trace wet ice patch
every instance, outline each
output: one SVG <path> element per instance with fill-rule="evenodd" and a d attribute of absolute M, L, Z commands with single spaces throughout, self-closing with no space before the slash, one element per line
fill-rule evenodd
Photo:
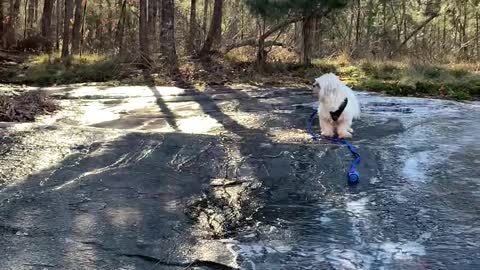
<path fill-rule="evenodd" d="M 370 200 L 366 197 L 364 197 L 358 200 L 350 201 L 346 202 L 346 208 L 347 212 L 348 212 L 355 215 L 356 216 L 365 216 L 371 213 L 366 209 L 367 204 L 369 201 Z"/>
<path fill-rule="evenodd" d="M 321 223 L 322 224 L 327 224 L 332 222 L 332 219 L 328 217 L 323 216 L 323 217 L 318 218 L 318 219 Z"/>
<path fill-rule="evenodd" d="M 367 206 L 369 202 L 369 197 L 364 197 L 357 200 L 351 201 L 346 202 L 346 210 L 349 214 L 349 218 L 351 225 L 351 231 L 354 240 L 356 244 L 361 246 L 365 244 L 364 231 L 369 230 L 370 226 L 368 218 L 371 214 L 369 210 L 367 210 Z"/>
<path fill-rule="evenodd" d="M 403 243 L 385 242 L 379 246 L 379 250 L 378 259 L 380 259 L 387 262 L 391 262 L 395 260 L 411 260 L 418 256 L 425 256 L 426 254 L 425 247 L 419 243 L 414 241 L 408 241 Z"/>
<path fill-rule="evenodd" d="M 391 97 L 372 94 L 362 94 L 358 96 L 361 105 L 362 113 L 368 115 L 386 117 L 393 117 L 399 119 L 406 128 L 413 126 L 419 123 L 419 121 L 426 121 L 435 117 L 443 117 L 443 118 L 464 113 L 468 108 L 464 104 L 441 100 L 407 97 Z"/>
<path fill-rule="evenodd" d="M 324 250 L 316 250 L 320 253 L 324 253 L 319 255 L 315 256 L 316 261 L 321 262 L 327 262 L 331 265 L 336 269 L 354 270 L 355 269 L 370 269 L 371 264 L 373 260 L 373 257 L 363 254 L 357 250 L 349 249 L 334 249 L 328 250 L 326 254 Z"/>
<path fill-rule="evenodd" d="M 239 254 L 246 258 L 262 257 L 269 253 L 273 253 L 277 252 L 273 249 L 264 245 L 260 244 L 253 244 L 247 245 L 241 244 L 237 246 L 239 249 Z"/>
<path fill-rule="evenodd" d="M 286 253 L 292 250 L 292 247 L 289 245 L 284 244 L 282 241 L 276 240 L 270 241 L 270 246 L 272 246 L 274 250 L 280 253 Z"/>
<path fill-rule="evenodd" d="M 210 131 L 215 128 L 221 128 L 222 126 L 219 122 L 211 117 L 207 116 L 199 116 L 197 117 L 192 117 L 184 119 L 180 119 L 176 121 L 178 121 L 178 126 L 181 131 L 186 133 L 197 134 L 201 134 L 206 133 Z"/>
<path fill-rule="evenodd" d="M 133 86 L 120 86 L 104 88 L 95 86 L 82 86 L 69 91 L 68 94 L 69 97 L 81 98 L 98 97 L 143 97 L 162 96 L 166 96 L 179 95 L 185 93 L 185 90 L 177 87 L 163 87 Z"/>
<path fill-rule="evenodd" d="M 88 102 L 86 106 L 82 106 L 81 109 L 82 113 L 78 120 L 82 125 L 93 125 L 101 123 L 120 119 L 123 114 L 136 110 L 143 109 L 154 104 L 156 98 L 150 97 L 144 98 L 132 98 L 124 101 L 115 105 L 107 104 L 104 102 L 99 101 L 95 102 L 92 101 Z"/>
<path fill-rule="evenodd" d="M 323 263 L 327 263 L 337 269 L 371 269 L 373 264 L 376 262 L 382 262 L 382 265 L 391 264 L 400 265 L 409 261 L 414 261 L 417 257 L 426 255 L 425 247 L 418 242 L 413 241 L 399 242 L 392 242 L 388 241 L 380 244 L 376 243 L 368 244 L 364 246 L 356 246 L 351 249 L 347 249 L 341 248 L 337 245 L 332 245 L 331 247 L 327 248 L 316 249 L 314 257 L 316 262 Z M 362 252 L 362 250 L 369 250 L 369 254 Z"/>
<path fill-rule="evenodd" d="M 371 183 L 369 184 L 376 184 L 382 181 L 377 177 L 371 177 L 369 182 Z"/>
<path fill-rule="evenodd" d="M 402 171 L 403 176 L 407 178 L 407 180 L 414 181 L 420 181 L 424 182 L 427 178 L 425 174 L 425 165 L 433 155 L 433 153 L 431 152 L 420 152 L 422 153 L 418 153 L 412 157 L 407 159 L 404 164 Z"/>

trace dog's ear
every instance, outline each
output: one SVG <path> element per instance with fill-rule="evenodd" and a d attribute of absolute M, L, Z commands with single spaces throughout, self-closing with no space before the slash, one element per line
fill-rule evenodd
<path fill-rule="evenodd" d="M 320 87 L 319 83 L 315 81 L 312 86 L 313 93 L 318 95 L 320 91 Z"/>

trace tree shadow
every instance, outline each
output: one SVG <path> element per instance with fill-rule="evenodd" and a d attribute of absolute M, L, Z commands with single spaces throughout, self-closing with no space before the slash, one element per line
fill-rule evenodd
<path fill-rule="evenodd" d="M 7 254 L 0 261 L 0 268 L 9 268 L 13 264 L 23 261 L 66 269 L 81 265 L 91 269 L 118 269 L 126 265 L 145 269 L 156 264 L 177 269 L 196 258 L 225 264 L 229 254 L 224 245 L 214 241 L 207 245 L 204 238 L 231 235 L 260 219 L 268 223 L 292 213 L 277 212 L 270 220 L 257 216 L 265 214 L 258 211 L 267 204 L 311 203 L 320 200 L 327 192 L 336 192 L 345 186 L 339 182 L 339 168 L 333 164 L 345 165 L 343 159 L 349 154 L 339 148 L 321 144 L 279 143 L 268 136 L 268 127 L 252 128 L 246 127 L 223 110 L 215 96 L 215 89 L 203 91 L 181 81 L 186 91 L 207 115 L 223 125 L 228 134 L 216 136 L 178 133 L 130 133 L 113 141 L 101 143 L 83 155 L 71 155 L 56 167 L 28 177 L 23 183 L 5 192 L 7 197 L 1 199 L 0 214 L 5 220 L 0 219 L 0 250 Z M 233 98 L 245 102 L 238 107 L 240 111 L 251 112 L 250 108 L 268 111 L 279 104 L 269 104 L 242 91 L 223 87 Z M 284 117 L 290 122 L 302 127 L 308 116 L 308 115 Z M 372 162 L 372 167 L 360 172 L 367 178 L 376 172 L 375 159 L 366 155 Z"/>
<path fill-rule="evenodd" d="M 172 112 L 164 101 L 161 94 L 160 93 L 156 87 L 154 79 L 151 75 L 150 71 L 144 68 L 143 72 L 144 80 L 149 89 L 151 90 L 156 99 L 156 103 L 158 106 L 161 112 L 165 114 L 165 118 L 168 124 L 176 131 L 180 130 L 179 129 L 175 119 L 176 118 L 174 113 Z"/>
<path fill-rule="evenodd" d="M 223 174 L 225 169 L 223 161 L 228 155 L 217 137 L 201 135 L 187 135 L 179 133 L 159 134 L 131 133 L 116 140 L 98 146 L 87 154 L 69 156 L 54 168 L 28 177 L 22 184 L 5 191 L 0 210 L 0 243 L 5 255 L 0 261 L 0 268 L 7 269 L 22 262 L 34 266 L 54 267 L 60 269 L 72 269 L 79 265 L 91 269 L 119 269 L 127 264 L 146 270 L 156 264 L 161 268 L 183 269 L 188 266 L 202 266 L 214 269 L 231 269 L 221 257 L 227 258 L 230 254 L 221 252 L 213 246 L 205 250 L 197 237 L 193 233 L 192 221 L 184 214 L 186 204 L 192 197 L 201 195 L 202 185 L 208 184 L 211 179 Z"/>

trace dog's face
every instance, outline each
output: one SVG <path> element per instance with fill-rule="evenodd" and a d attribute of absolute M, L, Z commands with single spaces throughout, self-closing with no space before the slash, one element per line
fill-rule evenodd
<path fill-rule="evenodd" d="M 317 95 L 321 98 L 324 96 L 333 95 L 337 92 L 338 88 L 342 85 L 338 78 L 335 74 L 329 73 L 316 78 L 312 86 L 313 93 Z"/>

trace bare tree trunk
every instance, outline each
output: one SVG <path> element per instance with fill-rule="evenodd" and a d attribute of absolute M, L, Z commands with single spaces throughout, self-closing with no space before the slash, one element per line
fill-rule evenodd
<path fill-rule="evenodd" d="M 454 8 L 451 14 L 452 20 L 452 24 L 454 32 L 453 39 L 453 44 L 454 46 L 458 45 L 457 42 L 457 35 L 458 31 L 456 15 L 456 11 Z"/>
<path fill-rule="evenodd" d="M 4 0 L 0 0 L 0 46 L 4 47 L 3 42 L 2 38 L 5 30 L 4 21 Z"/>
<path fill-rule="evenodd" d="M 363 49 L 370 48 L 371 39 L 372 37 L 373 25 L 375 14 L 373 8 L 374 10 L 374 5 L 373 0 L 368 0 L 367 7 L 367 14 L 366 19 L 367 23 L 366 28 L 366 34 L 364 39 L 363 48 Z"/>
<path fill-rule="evenodd" d="M 190 54 L 194 54 L 195 52 L 196 29 L 197 22 L 196 21 L 196 9 L 197 1 L 195 0 L 191 0 L 190 17 L 189 35 L 187 45 L 187 50 Z"/>
<path fill-rule="evenodd" d="M 98 42 L 102 42 L 101 40 L 103 35 L 102 26 L 102 22 L 100 17 L 97 17 L 94 24 L 94 38 L 98 45 Z M 98 52 L 100 48 L 100 46 L 96 46 L 96 51 Z"/>
<path fill-rule="evenodd" d="M 25 0 L 24 9 L 24 29 L 23 38 L 24 40 L 27 36 L 27 31 L 29 23 L 28 22 L 29 15 L 28 6 L 29 1 L 32 1 L 30 0 Z"/>
<path fill-rule="evenodd" d="M 175 17 L 174 18 L 175 11 L 174 0 L 162 0 L 161 19 L 161 24 L 160 39 L 161 43 L 160 46 L 161 52 L 163 56 L 163 60 L 168 64 L 172 72 L 176 72 L 178 67 L 177 66 L 177 58 L 175 42 L 175 33 L 174 29 Z"/>
<path fill-rule="evenodd" d="M 463 20 L 461 32 L 462 42 L 461 47 L 461 51 L 460 56 L 462 60 L 463 60 L 467 59 L 468 55 L 468 45 L 466 44 L 468 41 L 467 31 L 468 25 L 468 12 L 467 7 L 468 3 L 467 2 L 463 2 Z"/>
<path fill-rule="evenodd" d="M 84 0 L 83 7 L 82 17 L 81 22 L 80 41 L 80 52 L 79 50 L 80 56 L 82 53 L 82 47 L 84 39 L 86 23 L 87 7 L 87 0 Z"/>
<path fill-rule="evenodd" d="M 480 23 L 480 15 L 477 9 L 475 16 L 475 34 L 477 38 L 476 39 L 476 56 L 478 62 L 480 59 Z"/>
<path fill-rule="evenodd" d="M 55 0 L 45 0 L 44 2 L 44 6 L 41 21 L 41 35 L 47 39 L 51 39 L 51 25 L 52 21 L 53 5 Z"/>
<path fill-rule="evenodd" d="M 382 14 L 383 12 L 382 20 L 382 39 L 381 37 L 382 43 L 382 51 L 384 56 L 386 55 L 387 49 L 386 47 L 387 43 L 387 11 L 386 13 L 387 7 L 387 1 L 382 1 Z"/>
<path fill-rule="evenodd" d="M 115 20 L 113 15 L 114 9 L 112 6 L 112 2 L 110 0 L 106 1 L 105 1 L 107 5 L 106 6 L 108 12 L 107 13 L 106 28 L 107 34 L 102 35 L 103 39 L 103 44 L 102 48 L 104 52 L 108 50 L 109 48 L 113 47 L 114 37 L 114 32 L 113 25 L 114 25 L 113 21 Z"/>
<path fill-rule="evenodd" d="M 216 2 L 214 2 L 214 13 L 216 7 L 217 13 L 216 11 L 218 21 L 214 23 L 218 25 L 214 34 L 212 49 L 217 49 L 221 47 L 222 41 L 222 25 L 224 16 L 223 15 L 224 0 L 216 0 Z"/>
<path fill-rule="evenodd" d="M 229 15 L 228 18 L 226 16 L 226 31 L 223 35 L 224 40 L 228 43 L 233 42 L 233 41 L 238 39 L 238 35 L 239 36 L 241 31 L 240 27 L 240 23 L 242 15 L 242 7 L 241 2 L 240 0 L 236 0 L 232 3 L 226 2 L 227 4 L 225 10 L 229 11 L 233 11 L 233 14 Z"/>
<path fill-rule="evenodd" d="M 56 9 L 56 42 L 55 46 L 57 53 L 60 49 L 60 33 L 61 25 L 62 19 L 61 21 L 62 15 L 62 10 L 61 5 L 62 1 L 61 0 L 57 0 Z"/>
<path fill-rule="evenodd" d="M 262 32 L 258 38 L 258 42 L 257 57 L 256 59 L 257 65 L 262 66 L 266 63 L 267 57 L 267 52 L 265 48 L 266 39 L 276 32 L 293 23 L 297 22 L 302 21 L 303 17 L 301 16 L 298 16 L 291 18 L 281 22 L 273 26 L 267 31 L 262 31 Z"/>
<path fill-rule="evenodd" d="M 75 11 L 73 27 L 72 32 L 72 54 L 77 54 L 79 53 L 80 41 L 80 33 L 82 22 L 82 16 L 83 10 L 82 8 L 85 0 L 75 0 Z"/>
<path fill-rule="evenodd" d="M 203 32 L 206 36 L 207 32 L 208 16 L 209 1 L 210 0 L 204 0 L 203 17 L 203 25 L 202 23 L 203 28 Z"/>
<path fill-rule="evenodd" d="M 38 0 L 34 0 L 34 23 L 36 24 L 38 21 L 38 6 L 39 2 Z"/>
<path fill-rule="evenodd" d="M 148 9 L 147 4 L 148 0 L 140 0 L 140 13 L 139 20 L 140 26 L 139 33 L 140 53 L 142 68 L 147 68 L 150 66 L 149 51 L 148 27 Z"/>
<path fill-rule="evenodd" d="M 62 54 L 61 54 L 63 61 L 68 63 L 70 55 L 69 45 L 70 45 L 71 30 L 70 23 L 73 16 L 73 0 L 65 0 L 65 9 L 63 35 Z"/>
<path fill-rule="evenodd" d="M 406 12 L 406 1 L 408 0 L 402 0 L 401 3 L 401 13 L 400 24 L 400 28 L 404 35 L 405 38 L 406 36 L 407 29 Z M 401 36 L 400 35 L 400 39 L 399 42 L 401 40 Z"/>
<path fill-rule="evenodd" d="M 356 47 L 360 44 L 360 33 L 361 15 L 361 0 L 357 0 L 357 11 L 356 18 L 355 35 L 355 47 Z"/>
<path fill-rule="evenodd" d="M 212 17 L 212 21 L 210 27 L 205 43 L 199 54 L 202 56 L 206 56 L 212 53 L 212 48 L 219 46 L 221 35 L 221 30 L 223 14 L 223 6 L 224 0 L 215 0 L 214 4 L 214 8 Z"/>
<path fill-rule="evenodd" d="M 15 0 L 15 2 L 12 0 L 11 0 L 10 5 L 11 3 L 10 10 L 10 15 L 12 19 L 14 27 L 15 26 L 17 25 L 20 13 L 20 10 L 21 0 Z"/>
<path fill-rule="evenodd" d="M 311 41 L 312 29 L 313 19 L 312 17 L 308 17 L 303 20 L 302 36 L 303 40 L 302 45 L 302 57 L 301 61 L 303 65 L 311 65 Z"/>
<path fill-rule="evenodd" d="M 257 20 L 257 24 L 258 40 L 258 46 L 257 50 L 256 61 L 257 65 L 261 68 L 265 65 L 267 61 L 268 53 L 266 49 L 266 39 L 269 37 L 266 37 L 266 33 L 265 22 L 264 18 Z"/>
<path fill-rule="evenodd" d="M 404 47 L 408 42 L 410 39 L 416 37 L 416 34 L 421 30 L 430 22 L 438 16 L 438 14 L 433 14 L 422 23 L 413 30 L 400 45 L 397 50 L 398 51 Z"/>
<path fill-rule="evenodd" d="M 149 42 L 149 46 L 151 46 L 156 43 L 155 42 L 157 35 L 157 28 L 156 26 L 158 14 L 158 7 L 159 1 L 157 0 L 148 0 L 148 26 L 149 34 L 148 32 Z"/>
<path fill-rule="evenodd" d="M 45 49 L 46 51 L 50 52 L 52 48 L 51 44 L 53 44 L 52 37 L 51 25 L 52 23 L 52 14 L 53 10 L 54 0 L 45 0 L 44 2 L 44 6 L 41 21 L 41 35 L 49 41 L 49 43 Z"/>
<path fill-rule="evenodd" d="M 34 0 L 29 0 L 25 2 L 25 6 L 27 7 L 27 2 L 28 4 L 28 16 L 26 16 L 26 20 L 28 27 L 26 26 L 27 31 L 26 31 L 28 36 L 30 36 L 34 26 L 35 8 L 34 4 L 35 6 Z"/>
<path fill-rule="evenodd" d="M 446 25 L 447 17 L 445 13 L 443 16 L 443 25 L 442 42 L 442 47 L 443 53 L 446 47 Z"/>
<path fill-rule="evenodd" d="M 354 5 L 351 5 L 350 14 L 347 14 L 350 16 L 350 20 L 347 24 L 347 40 L 345 44 L 344 42 L 344 47 L 345 45 L 350 52 L 352 48 L 352 38 L 354 23 L 355 12 L 354 11 Z M 313 33 L 315 33 L 315 28 L 317 24 L 316 22 L 314 23 L 313 24 Z M 315 40 L 315 34 L 312 34 L 312 39 Z M 312 50 L 314 49 L 313 47 Z"/>
<path fill-rule="evenodd" d="M 119 50 L 119 54 L 123 54 L 124 46 L 124 36 L 125 28 L 126 14 L 126 10 L 127 0 L 120 0 L 121 8 L 120 14 L 117 25 L 115 43 L 116 43 Z"/>
<path fill-rule="evenodd" d="M 245 9 L 242 5 L 240 17 L 240 30 L 241 28 L 240 36 L 240 40 L 243 40 L 244 38 L 245 22 L 244 24 L 245 18 L 244 19 L 245 15 Z"/>
<path fill-rule="evenodd" d="M 401 13 L 398 17 L 397 14 L 394 4 L 393 0 L 390 4 L 390 7 L 392 15 L 395 21 L 396 39 L 395 41 L 397 45 L 401 40 L 401 27 L 402 29 L 401 18 L 402 14 Z"/>
<path fill-rule="evenodd" d="M 16 40 L 15 29 L 18 23 L 19 18 L 20 4 L 20 0 L 10 0 L 9 12 L 9 16 L 5 18 L 4 32 L 2 37 L 2 42 L 4 47 L 8 49 L 16 44 Z"/>

